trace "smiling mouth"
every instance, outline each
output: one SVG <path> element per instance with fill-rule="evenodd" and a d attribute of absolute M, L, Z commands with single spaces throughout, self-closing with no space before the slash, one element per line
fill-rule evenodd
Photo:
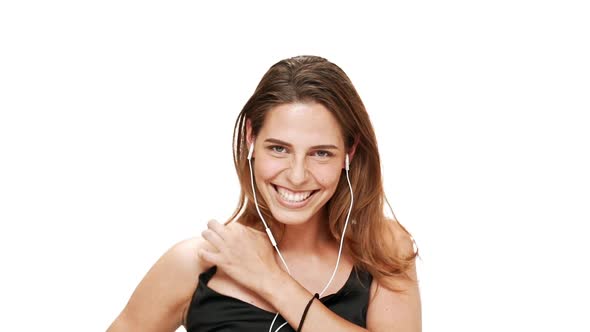
<path fill-rule="evenodd" d="M 306 201 L 310 199 L 313 195 L 320 190 L 316 190 L 297 192 L 293 192 L 282 187 L 272 184 L 272 186 L 280 198 L 285 201 L 291 203 L 301 203 Z"/>

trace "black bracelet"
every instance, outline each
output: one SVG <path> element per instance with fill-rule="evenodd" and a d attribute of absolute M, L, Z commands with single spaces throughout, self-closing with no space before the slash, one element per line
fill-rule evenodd
<path fill-rule="evenodd" d="M 319 294 L 317 293 L 316 292 L 313 298 L 309 301 L 305 309 L 298 327 L 297 332 L 300 332 L 302 328 L 304 320 L 306 316 L 310 306 L 314 299 L 319 299 Z"/>

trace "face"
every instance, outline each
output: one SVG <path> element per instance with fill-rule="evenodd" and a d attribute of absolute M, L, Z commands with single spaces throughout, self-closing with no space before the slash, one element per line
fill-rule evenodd
<path fill-rule="evenodd" d="M 316 103 L 295 103 L 280 105 L 270 110 L 266 115 L 264 123 L 255 140 L 254 157 L 254 171 L 257 188 L 269 206 L 272 214 L 276 220 L 286 224 L 301 224 L 320 217 L 322 210 L 335 191 L 344 166 L 345 152 L 344 142 L 338 122 L 334 117 L 323 105 Z"/>

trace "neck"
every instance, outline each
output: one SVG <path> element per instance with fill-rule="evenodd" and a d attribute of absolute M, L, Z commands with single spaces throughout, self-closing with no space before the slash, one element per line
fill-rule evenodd
<path fill-rule="evenodd" d="M 295 225 L 284 225 L 280 238 L 278 238 L 278 246 L 281 252 L 290 253 L 296 253 L 301 257 L 309 257 L 318 256 L 323 252 L 327 245 L 333 244 L 334 241 L 329 234 L 329 228 L 324 212 L 320 212 L 313 217 L 308 221 L 304 223 Z"/>

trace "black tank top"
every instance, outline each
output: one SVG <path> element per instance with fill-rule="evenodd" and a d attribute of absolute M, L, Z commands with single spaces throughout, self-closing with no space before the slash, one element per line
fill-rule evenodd
<path fill-rule="evenodd" d="M 259 332 L 268 331 L 276 312 L 271 312 L 260 308 L 239 299 L 218 293 L 206 285 L 218 269 L 216 265 L 199 275 L 199 282 L 191 300 L 187 315 L 185 329 L 189 332 L 209 332 L 214 331 L 223 332 L 248 331 Z M 321 297 L 319 300 L 332 311 L 345 319 L 361 327 L 366 327 L 366 315 L 369 298 L 369 291 L 373 277 L 367 272 L 354 267 L 351 272 L 344 286 L 336 293 Z M 286 321 L 280 314 L 273 325 L 273 332 Z M 278 331 L 280 332 L 295 332 L 293 328 L 288 323 Z"/>

